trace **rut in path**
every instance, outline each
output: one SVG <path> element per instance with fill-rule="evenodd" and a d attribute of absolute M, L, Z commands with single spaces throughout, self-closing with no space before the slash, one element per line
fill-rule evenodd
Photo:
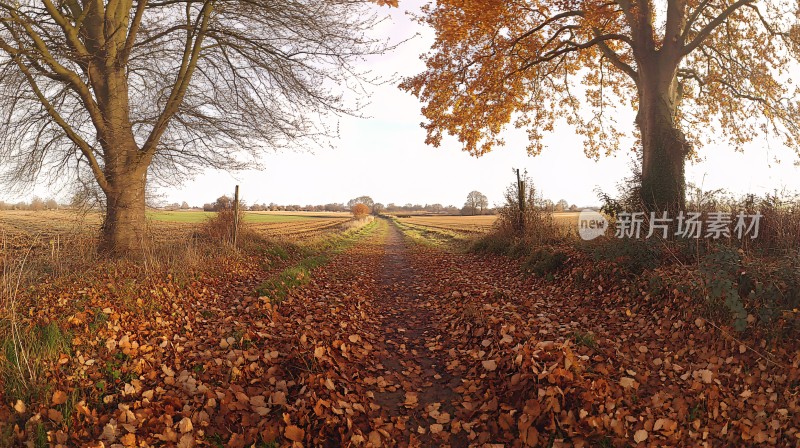
<path fill-rule="evenodd" d="M 439 324 L 433 301 L 437 299 L 425 295 L 425 279 L 410 263 L 405 242 L 398 229 L 392 224 L 385 241 L 380 281 L 381 295 L 373 303 L 381 316 L 381 328 L 385 336 L 385 355 L 380 361 L 379 369 L 383 369 L 387 380 L 403 385 L 402 389 L 375 393 L 375 400 L 389 416 L 407 416 L 405 436 L 397 441 L 402 446 L 407 442 L 413 445 L 416 440 L 424 446 L 445 442 L 446 438 L 438 437 L 433 440 L 428 428 L 438 422 L 445 428 L 454 414 L 462 396 L 453 390 L 461 384 L 460 378 L 449 373 L 445 368 L 446 354 L 441 349 L 441 340 L 446 337 Z M 454 436 L 448 442 L 454 447 L 467 446 L 465 435 L 461 433 L 462 437 Z M 426 434 L 420 434 L 417 428 L 426 428 Z"/>

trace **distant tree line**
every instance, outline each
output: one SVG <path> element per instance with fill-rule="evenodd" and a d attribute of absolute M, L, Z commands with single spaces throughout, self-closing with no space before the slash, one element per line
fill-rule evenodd
<path fill-rule="evenodd" d="M 417 204 L 407 203 L 403 205 L 392 203 L 384 204 L 374 201 L 368 195 L 352 199 L 346 203 L 333 203 L 314 205 L 280 205 L 273 202 L 268 204 L 264 203 L 255 203 L 249 206 L 243 205 L 243 210 L 256 211 L 287 211 L 326 212 L 348 212 L 357 204 L 361 203 L 368 207 L 373 215 L 377 215 L 381 213 L 423 213 L 453 215 L 469 215 L 496 214 L 497 210 L 489 205 L 486 196 L 476 191 L 471 192 L 465 205 L 461 208 L 451 205 L 445 206 L 439 203 L 429 204 Z M 542 200 L 542 208 L 547 212 L 578 211 L 577 205 L 569 205 L 566 200 L 561 199 L 558 203 L 548 200 Z M 221 203 L 221 198 L 213 203 L 207 203 L 201 208 L 205 211 L 218 211 Z M 184 201 L 184 206 L 174 203 L 164 208 L 175 209 L 186 209 L 190 208 Z"/>
<path fill-rule="evenodd" d="M 248 206 L 242 203 L 242 209 L 252 211 L 299 211 L 322 212 L 348 212 L 351 208 L 342 203 L 332 203 L 321 205 L 301 205 L 297 204 L 289 205 L 280 205 L 272 202 L 268 204 L 264 203 L 259 204 L 255 203 Z M 213 212 L 229 206 L 232 202 L 231 198 L 227 196 L 222 196 L 212 203 L 205 203 L 202 208 L 205 211 Z"/>
<path fill-rule="evenodd" d="M 31 211 L 54 210 L 67 207 L 59 204 L 56 200 L 52 198 L 43 199 L 36 196 L 34 196 L 30 202 L 18 201 L 20 202 L 9 203 L 0 200 L 0 210 L 24 210 Z"/>
<path fill-rule="evenodd" d="M 289 211 L 326 212 L 349 212 L 355 204 L 362 203 L 370 208 L 372 214 L 389 213 L 423 213 L 457 215 L 496 214 L 496 210 L 488 206 L 487 198 L 479 192 L 473 190 L 468 197 L 467 203 L 461 208 L 452 205 L 444 206 L 439 203 L 421 205 L 408 203 L 403 205 L 398 205 L 394 203 L 384 204 L 375 202 L 368 196 L 363 196 L 351 200 L 346 203 L 332 203 L 316 205 L 280 205 L 273 202 L 247 205 L 242 201 L 242 209 L 250 211 Z M 49 198 L 43 199 L 35 196 L 30 202 L 21 201 L 15 202 L 0 201 L 0 210 L 24 210 L 29 211 L 52 210 L 71 208 L 79 208 L 85 205 L 86 200 L 77 194 L 71 199 L 69 204 L 59 204 L 55 198 Z M 222 196 L 212 203 L 206 203 L 201 207 L 189 205 L 186 201 L 169 203 L 158 207 L 165 210 L 202 210 L 212 212 L 217 211 L 232 204 L 232 199 L 227 196 Z M 542 208 L 550 212 L 578 211 L 577 205 L 569 205 L 566 200 L 561 199 L 557 204 L 547 199 L 542 201 Z"/>

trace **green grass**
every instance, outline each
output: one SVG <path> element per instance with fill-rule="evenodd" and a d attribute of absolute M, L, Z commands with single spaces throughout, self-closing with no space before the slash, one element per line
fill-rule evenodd
<path fill-rule="evenodd" d="M 103 379 L 95 383 L 95 388 L 104 393 L 115 393 L 119 391 L 125 383 L 128 383 L 137 377 L 135 372 L 128 370 L 125 365 L 130 360 L 129 356 L 121 352 L 117 352 L 113 357 L 109 359 L 101 366 L 100 371 L 104 374 Z"/>
<path fill-rule="evenodd" d="M 199 223 L 207 221 L 211 217 L 216 216 L 216 212 L 192 211 L 148 211 L 146 216 L 150 219 L 156 221 L 174 222 L 195 223 Z"/>
<path fill-rule="evenodd" d="M 0 345 L 2 356 L 0 360 L 0 384 L 3 384 L 6 397 L 12 400 L 21 399 L 27 403 L 33 398 L 40 398 L 45 395 L 49 387 L 44 381 L 44 369 L 51 368 L 50 364 L 61 353 L 71 353 L 71 334 L 62 330 L 55 322 L 44 325 L 37 325 L 24 331 L 16 343 L 10 334 L 6 334 Z"/>
<path fill-rule="evenodd" d="M 269 297 L 271 303 L 279 303 L 283 301 L 291 290 L 302 285 L 307 284 L 310 280 L 310 273 L 308 269 L 302 265 L 289 267 L 282 272 L 275 278 L 268 280 L 260 285 L 256 290 L 257 294 L 261 296 Z"/>
<path fill-rule="evenodd" d="M 33 440 L 33 446 L 36 448 L 48 448 L 48 439 L 47 430 L 42 423 L 37 423 L 35 429 Z"/>
<path fill-rule="evenodd" d="M 597 347 L 596 339 L 593 333 L 589 332 L 584 333 L 579 331 L 575 331 L 572 336 L 576 344 L 585 346 L 593 349 Z"/>
<path fill-rule="evenodd" d="M 0 425 L 0 446 L 14 446 L 16 439 L 15 432 L 13 426 L 9 423 L 4 425 Z"/>
<path fill-rule="evenodd" d="M 221 448 L 225 446 L 225 440 L 224 438 L 221 434 L 217 433 L 213 433 L 215 434 L 206 435 L 206 440 L 211 446 Z"/>
<path fill-rule="evenodd" d="M 148 211 L 146 216 L 150 219 L 156 221 L 188 223 L 202 223 L 215 216 L 217 212 L 209 212 L 193 210 L 194 211 Z M 244 217 L 244 222 L 251 223 L 279 223 L 305 221 L 319 219 L 331 219 L 331 216 L 307 214 L 309 215 L 298 215 L 271 214 L 251 212 L 245 212 Z"/>
<path fill-rule="evenodd" d="M 614 448 L 614 445 L 612 439 L 607 436 L 605 436 L 600 440 L 599 440 L 596 446 L 599 448 Z"/>
<path fill-rule="evenodd" d="M 693 406 L 693 407 L 689 409 L 689 412 L 687 416 L 687 421 L 692 422 L 698 418 L 702 418 L 706 411 L 705 401 L 700 401 Z"/>
<path fill-rule="evenodd" d="M 306 256 L 298 263 L 285 269 L 275 277 L 264 282 L 256 288 L 256 293 L 260 296 L 269 297 L 271 303 L 280 303 L 285 299 L 290 291 L 311 281 L 311 273 L 314 269 L 327 263 L 330 255 L 340 253 L 352 246 L 360 238 L 374 231 L 378 225 L 378 221 L 376 220 L 358 229 L 344 232 L 317 242 L 313 245 L 303 248 Z"/>
<path fill-rule="evenodd" d="M 89 327 L 90 331 L 94 333 L 97 329 L 104 327 L 106 322 L 108 321 L 109 316 L 103 312 L 98 308 L 95 312 L 93 322 L 89 323 Z"/>

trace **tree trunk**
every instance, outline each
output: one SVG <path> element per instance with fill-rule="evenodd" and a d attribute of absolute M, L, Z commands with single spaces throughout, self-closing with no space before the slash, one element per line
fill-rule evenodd
<path fill-rule="evenodd" d="M 109 178 L 109 187 L 106 192 L 106 213 L 101 232 L 101 237 L 98 251 L 106 255 L 139 258 L 143 257 L 149 245 L 149 240 L 146 230 L 145 201 L 145 194 L 146 178 L 145 174 L 137 170 L 132 173 L 117 175 Z"/>
<path fill-rule="evenodd" d="M 102 226 L 98 250 L 102 254 L 113 257 L 142 258 L 149 247 L 149 242 L 146 230 L 145 201 L 145 193 L 147 169 L 151 159 L 142 152 L 135 139 L 132 125 L 129 118 L 129 103 L 126 73 L 118 67 L 108 67 L 98 64 L 96 75 L 92 77 L 94 89 L 96 93 L 98 106 L 103 112 L 104 121 L 99 139 L 103 150 L 103 177 L 106 183 L 100 182 L 106 196 L 106 215 Z"/>
<path fill-rule="evenodd" d="M 641 134 L 642 152 L 642 164 L 640 197 L 646 211 L 664 211 L 673 212 L 685 208 L 685 161 L 689 151 L 689 147 L 682 132 L 676 127 L 675 118 L 679 96 L 677 92 L 675 77 L 662 70 L 650 79 L 645 78 L 640 87 L 640 96 L 639 110 L 636 121 Z"/>

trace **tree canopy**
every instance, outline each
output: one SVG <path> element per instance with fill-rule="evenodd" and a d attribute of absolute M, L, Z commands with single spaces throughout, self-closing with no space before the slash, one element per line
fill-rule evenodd
<path fill-rule="evenodd" d="M 800 133 L 797 94 L 789 74 L 798 61 L 799 40 L 795 2 L 742 0 L 668 0 L 662 3 L 636 0 L 595 1 L 514 0 L 499 2 L 484 0 L 440 0 L 423 7 L 419 20 L 435 29 L 436 39 L 431 52 L 423 56 L 427 70 L 405 80 L 400 86 L 423 100 L 427 143 L 439 146 L 445 133 L 456 136 L 466 151 L 478 157 L 502 142 L 501 133 L 507 123 L 526 129 L 529 139 L 528 152 L 534 156 L 543 149 L 543 136 L 563 120 L 584 137 L 586 154 L 593 157 L 618 149 L 624 130 L 615 121 L 614 109 L 628 107 L 637 109 L 636 134 L 642 149 L 642 196 L 650 204 L 682 203 L 685 158 L 712 139 L 723 138 L 736 149 L 764 134 L 777 137 L 795 150 Z"/>
<path fill-rule="evenodd" d="M 488 200 L 485 195 L 478 191 L 473 191 L 468 194 L 464 207 L 467 212 L 473 215 L 479 214 L 484 212 L 488 207 Z"/>
<path fill-rule="evenodd" d="M 370 214 L 370 207 L 365 204 L 361 203 L 356 203 L 351 208 L 351 212 L 357 220 L 365 217 Z"/>

